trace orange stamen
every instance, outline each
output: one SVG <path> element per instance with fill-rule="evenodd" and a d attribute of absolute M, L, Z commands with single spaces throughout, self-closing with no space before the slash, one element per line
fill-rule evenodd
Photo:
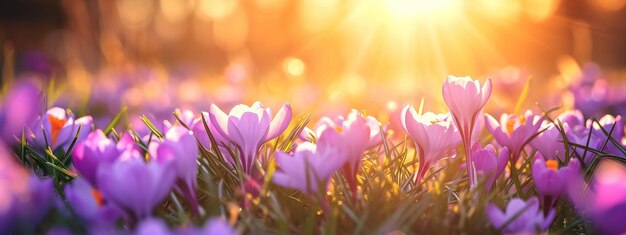
<path fill-rule="evenodd" d="M 515 123 L 516 120 L 514 119 L 509 119 L 506 124 L 506 133 L 507 131 L 508 135 L 511 135 L 513 131 Z"/>
<path fill-rule="evenodd" d="M 340 126 L 335 126 L 334 129 L 339 133 L 341 133 L 343 130 L 344 129 Z"/>
<path fill-rule="evenodd" d="M 60 131 L 66 123 L 68 121 L 64 119 L 60 119 L 54 116 L 50 115 L 48 115 L 48 119 L 50 123 L 51 129 L 51 134 L 50 132 L 51 137 L 51 141 L 50 145 L 54 145 L 55 144 L 58 137 Z"/>
<path fill-rule="evenodd" d="M 95 200 L 96 200 L 98 207 L 102 206 L 104 204 L 104 200 L 100 192 L 96 189 L 92 189 L 92 195 Z"/>
<path fill-rule="evenodd" d="M 546 163 L 547 168 L 553 170 L 557 170 L 558 168 L 558 162 L 555 160 L 547 160 Z"/>

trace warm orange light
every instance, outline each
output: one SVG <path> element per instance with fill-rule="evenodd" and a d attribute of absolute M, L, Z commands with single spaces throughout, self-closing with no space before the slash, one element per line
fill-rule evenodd
<path fill-rule="evenodd" d="M 611 11 L 615 11 L 619 10 L 625 6 L 626 4 L 626 0 L 591 0 L 591 1 L 595 6 L 600 8 L 604 10 Z"/>
<path fill-rule="evenodd" d="M 429 19 L 446 17 L 450 17 L 451 15 L 458 14 L 462 8 L 462 3 L 457 0 L 387 0 L 386 5 L 390 15 L 393 17 L 406 18 L 418 18 Z"/>

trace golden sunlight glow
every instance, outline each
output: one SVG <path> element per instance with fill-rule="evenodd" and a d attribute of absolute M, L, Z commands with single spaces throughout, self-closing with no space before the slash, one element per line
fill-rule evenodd
<path fill-rule="evenodd" d="M 428 19 L 443 17 L 448 17 L 451 15 L 459 13 L 462 6 L 462 2 L 455 0 L 386 0 L 386 6 L 392 16 L 404 18 L 410 18 L 414 17 Z"/>
<path fill-rule="evenodd" d="M 283 67 L 286 73 L 290 75 L 291 76 L 301 76 L 305 71 L 305 65 L 303 61 L 297 58 L 293 57 L 288 57 L 290 58 L 285 59 L 283 63 Z"/>

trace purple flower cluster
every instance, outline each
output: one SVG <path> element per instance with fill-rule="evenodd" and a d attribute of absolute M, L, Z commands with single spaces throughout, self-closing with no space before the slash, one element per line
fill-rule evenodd
<path fill-rule="evenodd" d="M 245 203 L 257 196 L 272 195 L 266 191 L 289 188 L 319 202 L 323 210 L 329 209 L 329 199 L 336 182 L 345 182 L 353 201 L 366 200 L 364 169 L 399 161 L 388 157 L 388 142 L 403 141 L 374 117 L 352 109 L 347 116 L 322 117 L 312 130 L 303 126 L 289 128 L 292 118 L 292 107 L 286 103 L 274 114 L 259 101 L 250 106 L 239 104 L 226 113 L 213 103 L 208 112 L 195 113 L 188 110 L 176 110 L 176 122 L 165 120 L 156 126 L 145 119 L 147 129 L 140 131 L 131 129 L 118 133 L 114 128 L 96 129 L 91 116 L 76 117 L 71 111 L 56 106 L 39 115 L 41 97 L 36 89 L 20 84 L 4 97 L 0 110 L 2 141 L 0 148 L 0 228 L 0 233 L 41 232 L 29 229 L 28 224 L 38 224 L 53 212 L 78 218 L 89 233 L 117 233 L 124 230 L 139 234 L 234 234 L 240 231 L 221 217 L 204 223 L 185 222 L 183 226 L 173 226 L 162 219 L 164 205 L 173 203 L 188 210 L 191 218 L 208 218 L 208 211 L 220 211 L 201 202 L 221 199 L 202 196 L 203 184 L 212 184 L 214 179 L 201 173 L 225 171 L 235 179 Z M 559 202 L 567 203 L 571 201 L 580 214 L 593 222 L 597 230 L 610 234 L 622 234 L 626 229 L 614 219 L 624 214 L 624 197 L 610 194 L 611 190 L 623 191 L 624 170 L 603 170 L 587 184 L 582 173 L 606 158 L 623 159 L 624 126 L 621 116 L 607 115 L 598 120 L 586 119 L 579 110 L 567 111 L 553 118 L 550 113 L 537 114 L 530 110 L 521 115 L 505 113 L 498 120 L 483 110 L 491 96 L 491 79 L 482 83 L 467 77 L 450 77 L 443 84 L 442 94 L 449 113 L 423 112 L 408 104 L 400 111 L 400 125 L 413 146 L 404 153 L 412 160 L 407 189 L 430 190 L 441 185 L 432 182 L 425 174 L 435 165 L 445 166 L 453 161 L 464 162 L 467 179 L 461 178 L 467 191 L 484 198 L 496 195 L 507 201 L 506 210 L 502 211 L 494 204 L 488 204 L 485 214 L 495 229 L 507 234 L 540 233 L 549 230 L 559 211 Z M 28 153 L 19 155 L 22 165 L 18 164 L 5 145 Z M 494 139 L 485 138 L 481 133 L 484 124 Z M 226 169 L 208 169 L 223 163 Z M 508 188 L 503 185 L 514 183 L 517 188 Z M 220 186 L 227 179 L 218 178 Z M 582 190 L 588 184 L 592 190 Z M 21 106 L 29 107 L 15 112 Z"/>

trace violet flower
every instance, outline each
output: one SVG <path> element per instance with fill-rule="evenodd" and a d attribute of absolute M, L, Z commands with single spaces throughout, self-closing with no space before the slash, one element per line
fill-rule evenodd
<path fill-rule="evenodd" d="M 220 108 L 214 104 L 211 105 L 209 115 L 211 122 L 222 136 L 228 139 L 230 143 L 236 146 L 239 152 L 239 157 L 241 161 L 243 170 L 247 175 L 252 175 L 255 170 L 254 165 L 257 157 L 257 153 L 262 144 L 280 135 L 287 127 L 291 119 L 292 114 L 290 105 L 285 103 L 272 119 L 272 111 L 268 108 L 264 108 L 260 102 L 255 102 L 252 106 L 240 105 L 235 106 L 227 116 Z"/>
<path fill-rule="evenodd" d="M 626 179 L 626 169 L 620 162 L 608 161 L 601 161 L 597 167 L 594 175 L 589 185 L 586 184 L 582 175 L 569 179 L 567 188 L 570 198 L 578 210 L 580 214 L 590 219 L 594 227 L 598 230 L 599 234 L 615 235 L 626 233 L 626 223 L 623 222 L 626 215 Z"/>
<path fill-rule="evenodd" d="M 496 154 L 496 149 L 490 144 L 481 149 L 480 142 L 474 142 L 472 149 L 472 166 L 476 172 L 477 176 L 477 180 L 482 177 L 485 182 L 485 191 L 489 192 L 493 186 L 497 178 L 502 174 L 505 169 L 510 157 L 510 153 L 507 147 L 503 147 L 499 154 Z M 475 185 L 479 182 L 474 182 L 473 185 Z"/>
<path fill-rule="evenodd" d="M 79 126 L 82 126 L 77 141 L 84 140 L 93 127 L 93 120 L 91 116 L 85 116 L 75 120 L 73 113 L 68 113 L 63 108 L 55 107 L 50 109 L 41 117 L 37 123 L 31 130 L 39 147 L 44 148 L 46 147 L 46 142 L 54 152 L 57 148 L 62 148 L 66 152 L 77 133 Z"/>
<path fill-rule="evenodd" d="M 518 116 L 511 114 L 502 114 L 499 123 L 495 118 L 488 114 L 486 116 L 486 124 L 488 129 L 493 135 L 495 139 L 500 145 L 508 147 L 511 152 L 511 156 L 510 161 L 514 164 L 517 162 L 521 154 L 523 148 L 539 130 L 542 124 L 543 118 L 535 115 L 529 110 L 522 116 Z"/>
<path fill-rule="evenodd" d="M 608 139 L 607 133 L 608 135 L 609 132 L 612 139 L 614 139 L 620 146 L 624 137 L 624 123 L 620 115 L 614 116 L 608 114 L 599 119 L 598 123 L 594 123 L 590 120 L 587 121 L 587 127 L 591 126 L 593 134 L 598 136 L 604 140 Z M 607 144 L 604 151 L 618 156 L 622 156 L 624 155 L 615 144 L 608 140 Z M 603 132 L 606 131 L 607 134 Z"/>
<path fill-rule="evenodd" d="M 125 133 L 117 143 L 107 137 L 106 136 L 103 131 L 98 129 L 88 134 L 85 140 L 77 142 L 72 152 L 72 161 L 74 166 L 81 176 L 93 185 L 96 185 L 96 174 L 98 166 L 103 163 L 111 164 L 116 160 L 127 150 L 139 151 L 139 150 L 129 133 Z"/>
<path fill-rule="evenodd" d="M 552 123 L 548 121 L 543 121 L 542 125 L 540 129 L 544 131 L 538 135 L 529 143 L 533 148 L 537 149 L 546 160 L 553 160 L 558 159 L 561 161 L 565 161 L 565 147 L 562 141 L 562 136 L 561 132 L 557 126 Z"/>
<path fill-rule="evenodd" d="M 71 183 L 65 186 L 65 196 L 75 213 L 92 226 L 100 227 L 103 226 L 113 226 L 123 214 L 120 208 L 117 207 L 112 204 L 105 201 L 100 191 L 92 187 L 89 182 L 82 178 L 78 178 Z"/>
<path fill-rule="evenodd" d="M 329 183 L 333 173 L 340 168 L 346 163 L 346 159 L 336 156 L 341 156 L 340 149 L 334 147 L 329 145 L 316 145 L 310 142 L 306 142 L 299 145 L 296 149 L 293 156 L 283 152 L 276 152 L 275 157 L 280 169 L 274 174 L 273 179 L 274 183 L 286 187 L 296 189 L 307 194 L 314 194 L 318 192 L 325 192 L 326 188 Z M 329 129 L 321 135 L 337 135 L 333 130 Z"/>
<path fill-rule="evenodd" d="M 499 230 L 505 234 L 533 234 L 546 231 L 550 226 L 555 217 L 555 212 L 553 208 L 545 217 L 539 207 L 539 202 L 537 198 L 533 197 L 526 201 L 516 198 L 511 200 L 506 207 L 505 211 L 500 210 L 498 207 L 490 203 L 487 207 L 487 215 L 493 227 Z"/>
<path fill-rule="evenodd" d="M 173 186 L 176 179 L 176 173 L 173 161 L 156 163 L 155 161 L 145 163 L 141 156 L 124 159 L 119 159 L 110 165 L 104 165 L 99 167 L 97 173 L 97 184 L 104 198 L 119 207 L 131 212 L 134 219 L 141 219 L 151 215 L 154 207 L 166 198 Z"/>
<path fill-rule="evenodd" d="M 25 233 L 33 233 L 41 221 L 49 212 L 52 206 L 56 196 L 53 183 L 50 179 L 41 179 L 37 176 L 33 175 L 12 159 L 14 158 L 4 144 L 0 143 L 0 185 L 2 189 L 0 192 L 0 234 Z"/>
<path fill-rule="evenodd" d="M 532 174 L 538 194 L 539 192 L 541 204 L 544 209 L 546 216 L 550 208 L 554 208 L 558 201 L 558 199 L 566 193 L 566 184 L 568 179 L 580 175 L 581 168 L 579 162 L 575 159 L 571 159 L 568 165 L 559 169 L 558 165 L 559 163 L 555 160 L 549 160 L 545 161 L 543 157 L 539 156 L 535 161 L 532 167 Z M 538 153 L 536 154 L 540 155 L 542 154 Z"/>
<path fill-rule="evenodd" d="M 39 88 L 30 82 L 20 82 L 11 87 L 8 92 L 4 96 L 0 104 L 0 137 L 5 143 L 10 144 L 15 142 L 15 137 L 20 137 L 24 128 L 32 125 L 36 119 L 41 106 L 42 100 L 40 93 Z"/>
<path fill-rule="evenodd" d="M 492 84 L 490 79 L 487 79 L 485 83 L 481 86 L 480 82 L 469 77 L 459 77 L 449 76 L 444 83 L 442 93 L 445 102 L 449 108 L 461 138 L 466 155 L 466 160 L 468 163 L 472 162 L 472 155 L 471 146 L 474 129 L 477 124 L 477 119 L 483 108 L 489 99 L 491 95 Z M 475 173 L 471 167 L 471 164 L 467 164 L 467 172 L 471 186 L 475 186 L 476 178 Z"/>
<path fill-rule="evenodd" d="M 176 185 L 177 191 L 190 203 L 194 213 L 199 214 L 198 202 L 196 194 L 197 176 L 198 172 L 197 163 L 197 159 L 199 155 L 198 142 L 191 132 L 185 128 L 180 126 L 172 126 L 165 134 L 165 139 L 161 142 L 154 142 L 149 146 L 150 154 L 156 162 L 168 164 L 173 161 L 175 171 L 178 181 Z"/>
<path fill-rule="evenodd" d="M 422 114 L 418 114 L 413 107 L 406 104 L 402 111 L 401 121 L 404 129 L 411 139 L 414 141 L 418 155 L 420 163 L 417 176 L 415 182 L 418 183 L 420 182 L 431 165 L 443 158 L 450 156 L 455 151 L 455 147 L 461 140 L 449 114 L 436 114 L 429 112 Z"/>

